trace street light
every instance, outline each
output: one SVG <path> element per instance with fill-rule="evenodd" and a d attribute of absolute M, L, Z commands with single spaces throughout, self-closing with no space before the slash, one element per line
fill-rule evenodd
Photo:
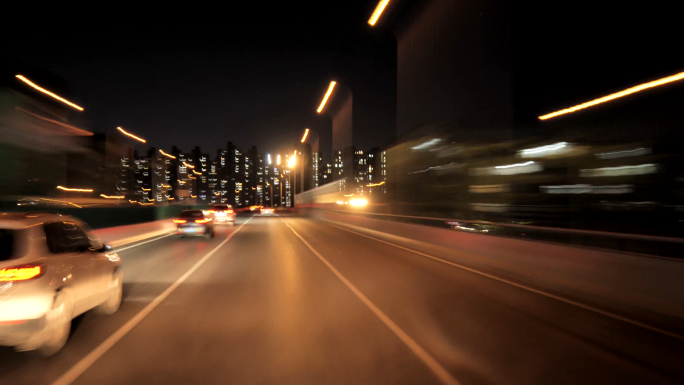
<path fill-rule="evenodd" d="M 328 89 L 318 109 L 317 110 L 318 113 L 321 113 L 327 102 L 335 87 L 336 83 L 335 81 L 331 81 Z"/>
<path fill-rule="evenodd" d="M 117 127 L 117 129 L 125 135 L 130 137 L 143 143 L 146 143 L 146 140 L 134 135 L 127 132 L 123 129 L 121 127 Z"/>
<path fill-rule="evenodd" d="M 60 101 L 80 111 L 84 110 L 83 108 L 57 95 L 37 85 L 29 80 L 25 77 L 21 75 L 16 75 L 16 79 L 17 78 L 35 89 Z"/>
<path fill-rule="evenodd" d="M 378 4 L 371 16 L 371 17 L 368 21 L 368 25 L 374 26 L 381 15 L 388 4 L 390 0 L 381 0 Z"/>

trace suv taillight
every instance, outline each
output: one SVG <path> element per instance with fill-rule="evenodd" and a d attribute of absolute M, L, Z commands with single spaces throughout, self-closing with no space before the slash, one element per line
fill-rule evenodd
<path fill-rule="evenodd" d="M 23 281 L 38 278 L 45 273 L 45 269 L 44 265 L 24 265 L 20 266 L 0 269 L 0 282 L 17 281 Z"/>
<path fill-rule="evenodd" d="M 206 223 L 210 221 L 212 219 L 197 219 L 196 218 L 195 223 Z"/>
<path fill-rule="evenodd" d="M 225 212 L 229 214 L 233 213 L 233 210 L 226 210 Z"/>

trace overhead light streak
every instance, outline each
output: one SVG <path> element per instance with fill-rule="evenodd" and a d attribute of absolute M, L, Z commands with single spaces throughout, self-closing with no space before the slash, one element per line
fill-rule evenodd
<path fill-rule="evenodd" d="M 537 117 L 541 120 L 546 120 L 561 115 L 575 112 L 579 110 L 594 106 L 600 104 L 632 94 L 648 89 L 684 79 L 684 72 L 680 72 L 680 73 L 667 77 L 645 83 L 596 99 L 581 104 L 544 115 Z"/>
<path fill-rule="evenodd" d="M 372 184 L 372 183 L 370 184 L 365 185 L 368 187 L 373 187 L 380 186 L 385 184 L 384 180 L 383 182 Z"/>
<path fill-rule="evenodd" d="M 16 77 L 30 86 L 37 90 L 58 100 L 80 111 L 84 111 L 85 110 L 81 107 L 55 94 L 37 85 L 29 80 L 25 77 L 21 75 L 16 75 Z"/>
<path fill-rule="evenodd" d="M 57 186 L 57 189 L 64 190 L 62 191 L 77 192 L 93 192 L 93 189 L 89 189 L 73 188 L 69 188 L 61 186 Z"/>
<path fill-rule="evenodd" d="M 183 164 L 184 165 L 187 167 L 191 168 L 192 169 L 196 168 L 194 167 L 196 166 L 191 165 L 184 161 Z"/>
<path fill-rule="evenodd" d="M 203 174 L 194 170 L 192 170 L 193 173 L 197 175 L 201 175 L 200 176 Z"/>
<path fill-rule="evenodd" d="M 143 143 L 146 143 L 146 140 L 141 138 L 137 136 L 127 132 L 123 129 L 121 127 L 117 127 L 117 129 L 125 135 L 130 137 Z"/>
<path fill-rule="evenodd" d="M 368 19 L 368 24 L 372 26 L 374 26 L 381 15 L 387 6 L 390 0 L 381 0 L 376 7 L 369 20 Z"/>
<path fill-rule="evenodd" d="M 140 188 L 144 191 L 151 191 L 151 188 L 145 189 L 147 188 Z"/>
<path fill-rule="evenodd" d="M 167 157 L 172 159 L 176 159 L 176 157 L 172 155 L 165 153 L 163 150 L 159 149 L 159 152 L 163 155 Z"/>
<path fill-rule="evenodd" d="M 332 92 L 335 87 L 336 83 L 335 81 L 331 81 L 331 82 L 327 91 L 318 109 L 317 110 L 318 113 L 322 113 L 321 112 L 325 106 Z"/>
<path fill-rule="evenodd" d="M 106 199 L 123 199 L 126 197 L 124 196 L 109 196 L 104 194 L 100 194 L 100 196 Z"/>
<path fill-rule="evenodd" d="M 301 143 L 304 143 L 305 142 L 307 138 L 309 133 L 309 129 L 307 128 L 306 128 L 303 136 L 301 140 Z"/>

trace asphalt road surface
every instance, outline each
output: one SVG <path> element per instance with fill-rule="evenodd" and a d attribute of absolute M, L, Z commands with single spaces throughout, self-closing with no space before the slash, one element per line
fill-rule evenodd
<path fill-rule="evenodd" d="M 675 384 L 684 382 L 684 341 L 467 271 L 410 251 L 309 219 L 293 217 L 256 217 L 239 217 L 236 227 L 220 227 L 214 240 L 165 237 L 121 250 L 125 277 L 124 302 L 119 312 L 111 316 L 85 315 L 76 319 L 68 345 L 57 355 L 46 360 L 33 353 L 17 353 L 8 348 L 0 348 L 0 384 L 457 384 Z"/>

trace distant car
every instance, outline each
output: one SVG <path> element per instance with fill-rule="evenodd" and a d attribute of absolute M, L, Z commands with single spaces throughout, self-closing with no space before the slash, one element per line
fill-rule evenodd
<path fill-rule="evenodd" d="M 172 221 L 177 224 L 177 234 L 181 236 L 204 236 L 208 238 L 214 238 L 215 235 L 214 230 L 213 219 L 211 215 L 205 215 L 202 210 L 184 210 L 177 218 Z"/>
<path fill-rule="evenodd" d="M 224 204 L 218 204 L 210 207 L 208 210 L 204 211 L 204 215 L 210 215 L 213 219 L 215 224 L 224 223 L 235 224 L 236 214 L 230 205 Z"/>
<path fill-rule="evenodd" d="M 270 216 L 274 215 L 274 209 L 272 208 L 266 207 L 262 207 L 260 210 L 260 215 L 265 216 Z"/>
<path fill-rule="evenodd" d="M 46 213 L 3 213 L 0 217 L 0 345 L 15 347 L 17 351 L 37 350 L 44 356 L 54 355 L 65 345 L 69 337 L 72 319 L 93 308 L 98 314 L 112 314 L 119 309 L 122 297 L 123 278 L 119 256 L 97 238 L 86 224 L 72 217 Z"/>

